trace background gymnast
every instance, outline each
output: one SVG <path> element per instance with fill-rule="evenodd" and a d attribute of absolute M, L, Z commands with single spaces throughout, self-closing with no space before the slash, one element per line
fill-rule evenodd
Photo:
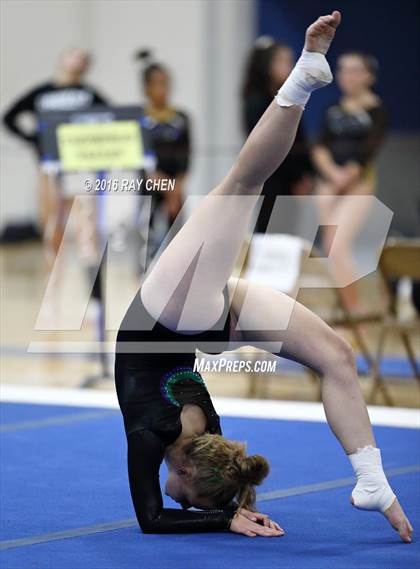
<path fill-rule="evenodd" d="M 138 521 L 144 532 L 188 532 L 228 530 L 249 536 L 280 536 L 285 533 L 276 522 L 255 511 L 255 487 L 268 473 L 268 462 L 259 455 L 247 456 L 243 444 L 222 438 L 219 420 L 201 376 L 193 370 L 196 348 L 217 345 L 217 352 L 227 349 L 230 341 L 244 345 L 257 345 L 275 353 L 274 345 L 281 345 L 280 355 L 297 361 L 315 370 L 322 381 L 322 398 L 328 423 L 349 457 L 358 480 L 350 499 L 357 508 L 382 512 L 404 541 L 411 542 L 412 528 L 386 479 L 357 377 L 353 354 L 348 344 L 320 319 L 300 304 L 280 292 L 230 277 L 265 181 L 284 159 L 293 143 L 300 118 L 312 91 L 330 83 L 332 76 L 325 56 L 342 17 L 336 10 L 332 15 L 322 16 L 307 29 L 304 50 L 294 69 L 250 135 L 229 173 L 192 214 L 149 271 L 122 323 L 117 337 L 115 375 L 117 392 L 127 434 L 130 489 Z M 164 459 L 168 465 L 168 477 L 165 492 L 180 504 L 184 509 L 164 508 L 159 483 L 159 468 Z"/>

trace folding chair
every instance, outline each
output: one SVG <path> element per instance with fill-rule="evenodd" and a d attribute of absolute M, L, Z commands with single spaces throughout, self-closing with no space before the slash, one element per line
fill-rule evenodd
<path fill-rule="evenodd" d="M 386 339 L 390 331 L 397 332 L 406 351 L 414 376 L 420 385 L 420 370 L 417 364 L 415 351 L 411 343 L 410 336 L 411 332 L 420 331 L 420 319 L 418 314 L 405 320 L 398 314 L 397 305 L 397 295 L 391 283 L 396 280 L 405 277 L 420 281 L 420 239 L 390 239 L 384 248 L 380 259 L 379 268 L 388 296 L 388 306 L 381 322 L 376 354 L 373 367 L 373 383 L 368 401 L 372 403 L 376 398 L 376 394 L 380 391 L 387 403 L 392 405 L 393 401 L 380 373 L 380 366 L 384 350 Z"/>
<path fill-rule="evenodd" d="M 322 258 L 323 256 L 319 250 L 307 241 L 303 241 L 301 273 L 298 283 L 300 291 L 298 300 L 311 309 L 323 319 L 330 327 L 348 329 L 352 335 L 354 345 L 364 358 L 368 368 L 372 370 L 375 358 L 359 330 L 361 325 L 381 322 L 384 313 L 382 307 L 372 308 L 356 314 L 347 308 L 330 274 L 325 265 L 319 264 L 316 274 L 308 271 L 305 261 L 311 258 Z M 315 292 L 311 295 L 317 300 L 311 300 L 306 292 L 309 288 Z"/>
<path fill-rule="evenodd" d="M 302 254 L 305 243 L 301 238 L 286 234 L 254 234 L 246 253 L 241 276 L 250 281 L 266 285 L 295 297 L 301 268 Z M 258 388 L 260 373 L 249 373 L 249 382 L 248 397 L 255 397 L 262 391 Z M 306 371 L 317 389 L 316 399 L 321 401 L 321 386 L 316 374 L 307 367 Z"/>

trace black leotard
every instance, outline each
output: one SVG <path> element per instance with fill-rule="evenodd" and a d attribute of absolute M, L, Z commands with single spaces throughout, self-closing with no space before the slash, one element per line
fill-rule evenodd
<path fill-rule="evenodd" d="M 149 113 L 147 106 L 144 110 L 144 120 L 142 124 L 143 128 L 149 131 L 150 136 L 157 159 L 156 169 L 162 172 L 169 177 L 175 177 L 181 174 L 185 174 L 188 170 L 190 158 L 190 122 L 187 114 L 179 110 L 173 109 L 168 109 L 166 118 L 158 118 Z"/>
<path fill-rule="evenodd" d="M 39 113 L 47 111 L 78 111 L 89 109 L 91 106 L 99 104 L 103 105 L 107 103 L 102 95 L 97 92 L 94 88 L 82 83 L 78 83 L 71 85 L 59 85 L 53 82 L 46 82 L 36 87 L 17 100 L 8 110 L 5 114 L 3 118 L 4 123 L 7 128 L 22 139 L 32 144 L 37 152 L 38 156 L 41 157 L 41 146 L 38 126 L 34 132 L 27 132 L 19 126 L 19 116 L 23 113 L 32 113 L 38 121 Z"/>
<path fill-rule="evenodd" d="M 199 405 L 207 417 L 207 432 L 221 434 L 220 421 L 201 375 L 193 370 L 195 358 L 194 348 L 207 349 L 213 345 L 212 353 L 225 350 L 229 339 L 230 317 L 226 288 L 225 290 L 225 309 L 219 321 L 208 331 L 192 335 L 181 334 L 167 329 L 149 315 L 142 303 L 139 291 L 129 308 L 120 327 L 117 337 L 115 369 L 116 388 L 128 442 L 128 466 L 131 495 L 139 524 L 145 533 L 162 533 L 216 531 L 228 529 L 233 515 L 233 506 L 218 510 L 196 511 L 164 508 L 159 481 L 159 469 L 163 460 L 166 446 L 174 442 L 182 430 L 180 416 L 183 405 L 189 403 Z M 181 346 L 177 353 L 167 353 L 162 347 L 162 341 L 168 346 Z"/>
<path fill-rule="evenodd" d="M 328 108 L 325 115 L 318 143 L 329 148 L 335 162 L 342 165 L 349 161 L 354 161 L 363 166 L 367 165 L 374 157 L 383 141 L 385 135 L 387 120 L 386 112 L 382 102 L 369 109 L 360 109 L 356 112 L 349 112 L 339 103 Z"/>

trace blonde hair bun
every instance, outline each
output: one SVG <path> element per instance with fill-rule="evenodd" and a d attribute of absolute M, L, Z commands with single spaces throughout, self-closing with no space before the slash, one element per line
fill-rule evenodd
<path fill-rule="evenodd" d="M 269 465 L 267 461 L 263 456 L 255 454 L 256 455 L 252 455 L 244 457 L 240 464 L 241 474 L 243 478 L 244 482 L 254 485 L 260 485 L 267 476 L 269 472 Z"/>

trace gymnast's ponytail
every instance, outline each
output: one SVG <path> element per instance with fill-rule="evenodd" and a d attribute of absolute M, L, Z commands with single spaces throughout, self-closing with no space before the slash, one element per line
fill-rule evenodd
<path fill-rule="evenodd" d="M 141 66 L 140 73 L 143 85 L 147 86 L 150 81 L 152 76 L 155 71 L 160 72 L 169 75 L 167 68 L 156 60 L 151 49 L 144 48 L 137 51 L 134 55 L 134 59 L 139 62 L 140 62 Z"/>
<path fill-rule="evenodd" d="M 255 490 L 255 486 L 260 485 L 267 476 L 269 472 L 269 465 L 266 459 L 260 455 L 252 455 L 250 456 L 239 457 L 239 467 L 243 484 L 238 493 L 238 506 L 251 511 L 255 511 L 256 494 Z"/>

